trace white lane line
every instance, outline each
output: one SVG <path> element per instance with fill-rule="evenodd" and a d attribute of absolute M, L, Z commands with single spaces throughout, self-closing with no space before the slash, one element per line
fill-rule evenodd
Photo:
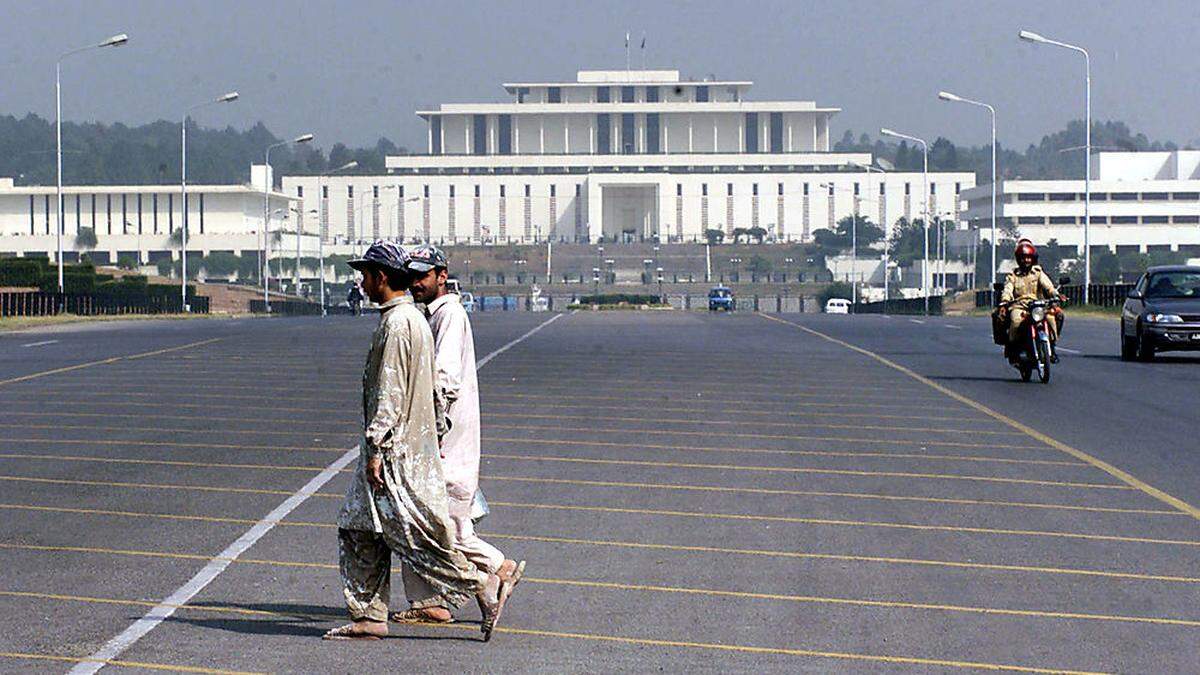
<path fill-rule="evenodd" d="M 918 324 L 924 324 L 925 322 L 924 320 L 914 319 L 908 319 L 912 322 Z"/>
<path fill-rule="evenodd" d="M 37 342 L 29 343 L 20 346 L 27 348 L 41 346 L 58 343 L 60 341 L 56 339 L 46 340 Z"/>
<path fill-rule="evenodd" d="M 949 329 L 960 330 L 962 329 L 962 326 L 950 324 L 944 324 L 945 327 Z"/>
<path fill-rule="evenodd" d="M 345 453 L 259 521 L 223 551 L 211 559 L 195 576 L 96 652 L 85 658 L 70 670 L 71 675 L 93 675 L 173 614 L 177 608 L 185 604 L 209 584 L 243 553 L 255 544 L 277 524 L 338 474 L 344 468 L 358 457 L 359 451 L 357 446 Z M 556 314 L 521 336 L 483 357 L 477 364 L 477 369 L 536 333 L 564 315 Z"/>
<path fill-rule="evenodd" d="M 1084 353 L 1082 351 L 1056 346 L 1055 350 L 1070 354 L 1079 355 Z"/>

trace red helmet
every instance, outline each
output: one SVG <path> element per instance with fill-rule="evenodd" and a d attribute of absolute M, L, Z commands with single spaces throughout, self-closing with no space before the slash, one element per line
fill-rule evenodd
<path fill-rule="evenodd" d="M 1036 248 L 1029 239 L 1022 238 L 1018 242 L 1014 252 L 1014 256 L 1020 264 L 1020 257 L 1027 255 L 1031 257 L 1034 265 L 1038 263 L 1038 253 Z"/>

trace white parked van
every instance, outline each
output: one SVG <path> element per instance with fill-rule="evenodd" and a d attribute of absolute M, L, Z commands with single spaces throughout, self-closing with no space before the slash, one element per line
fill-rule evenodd
<path fill-rule="evenodd" d="M 838 298 L 831 298 L 826 303 L 824 311 L 829 314 L 849 314 L 850 312 L 851 303 L 849 300 Z"/>

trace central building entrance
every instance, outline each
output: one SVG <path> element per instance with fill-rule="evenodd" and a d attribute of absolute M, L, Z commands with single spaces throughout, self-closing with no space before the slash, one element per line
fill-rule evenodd
<path fill-rule="evenodd" d="M 602 233 L 607 241 L 631 241 L 636 242 L 651 239 L 659 233 L 658 188 L 657 184 L 641 185 L 602 186 Z"/>

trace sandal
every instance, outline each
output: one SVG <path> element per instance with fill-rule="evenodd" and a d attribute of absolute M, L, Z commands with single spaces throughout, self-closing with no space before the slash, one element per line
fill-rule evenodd
<path fill-rule="evenodd" d="M 491 601 L 486 598 L 486 590 L 476 596 L 482 613 L 481 628 L 484 643 L 490 641 L 492 633 L 499 622 L 507 597 L 501 591 L 503 584 L 497 576 L 496 601 Z"/>
<path fill-rule="evenodd" d="M 454 623 L 454 619 L 452 616 L 446 619 L 440 619 L 430 616 L 426 613 L 426 609 L 414 609 L 410 608 L 399 612 L 394 612 L 389 616 L 389 620 L 396 623 L 409 624 L 432 624 L 437 625 Z"/>

